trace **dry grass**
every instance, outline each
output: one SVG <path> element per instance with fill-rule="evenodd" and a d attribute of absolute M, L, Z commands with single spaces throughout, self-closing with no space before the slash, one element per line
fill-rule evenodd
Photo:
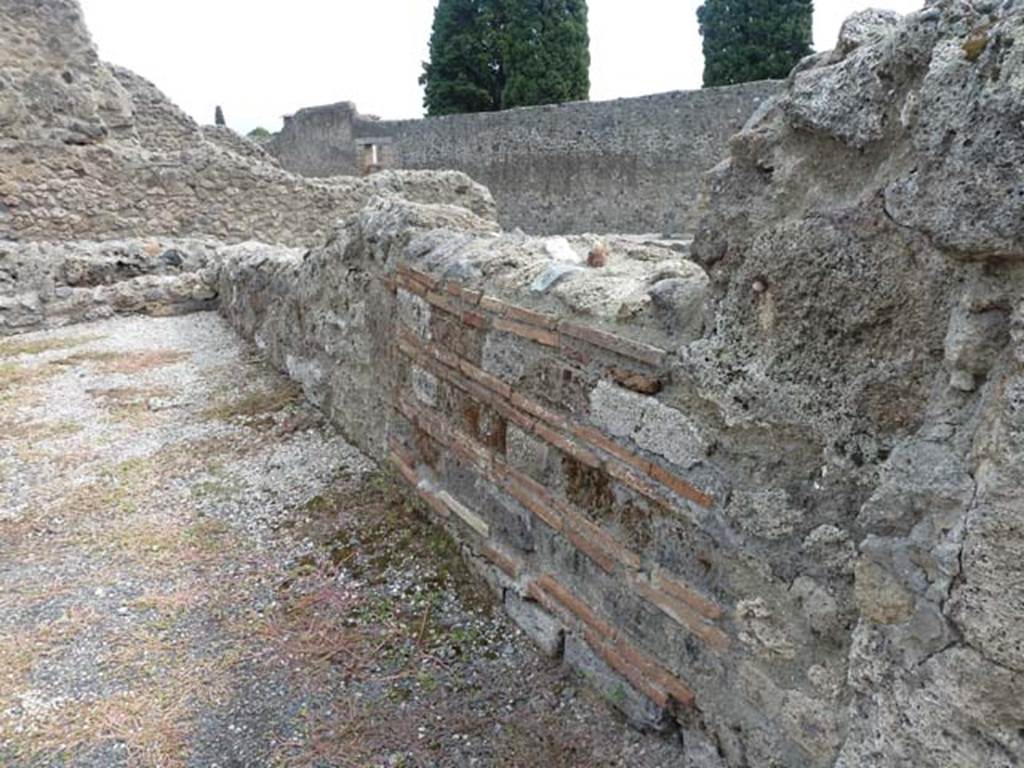
<path fill-rule="evenodd" d="M 311 592 L 285 600 L 282 609 L 255 627 L 254 633 L 262 640 L 269 643 L 287 656 L 301 660 L 308 671 L 315 673 L 317 664 L 332 664 L 341 667 L 348 676 L 362 676 L 374 661 L 373 651 L 380 638 L 375 632 L 372 636 L 365 627 L 355 626 L 349 621 L 360 605 L 361 598 L 354 590 L 342 588 L 325 579 Z"/>
<path fill-rule="evenodd" d="M 52 366 L 36 365 L 31 366 L 8 362 L 0 362 L 0 402 L 8 402 L 17 396 L 20 389 L 41 383 L 59 374 L 60 370 Z"/>
<path fill-rule="evenodd" d="M 283 382 L 278 386 L 270 389 L 247 393 L 239 398 L 227 399 L 208 408 L 204 413 L 207 418 L 228 421 L 241 418 L 254 418 L 273 414 L 299 402 L 301 398 L 301 388 L 292 382 Z"/>
<path fill-rule="evenodd" d="M 25 442 L 32 443 L 71 436 L 82 431 L 82 425 L 75 422 L 66 421 L 48 422 L 19 422 L 0 420 L 0 444 L 15 442 Z"/>
<path fill-rule="evenodd" d="M 15 340 L 0 342 L 0 359 L 15 357 L 22 355 L 35 355 L 51 351 L 69 349 L 102 339 L 102 336 L 79 336 L 81 337 L 54 338 L 31 341 Z"/>
<path fill-rule="evenodd" d="M 191 352 L 172 350 L 149 350 L 145 351 L 118 354 L 118 356 L 100 364 L 100 369 L 107 373 L 131 374 L 140 373 L 151 369 L 170 366 L 186 360 L 191 356 Z"/>
<path fill-rule="evenodd" d="M 89 390 L 88 393 L 98 400 L 101 405 L 115 420 L 127 422 L 139 428 L 149 425 L 154 422 L 156 418 L 149 408 L 149 400 L 170 397 L 173 393 L 166 388 L 154 387 L 144 388 L 127 386 L 103 389 Z"/>

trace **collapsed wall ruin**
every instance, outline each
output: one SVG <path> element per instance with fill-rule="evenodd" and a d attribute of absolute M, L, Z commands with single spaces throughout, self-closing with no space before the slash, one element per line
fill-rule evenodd
<path fill-rule="evenodd" d="M 75 321 L 94 311 L 184 311 L 213 306 L 293 378 L 357 445 L 396 468 L 539 647 L 581 672 L 638 726 L 680 734 L 685 764 L 697 766 L 1017 766 L 1024 758 L 1024 89 L 1024 3 L 937 0 L 909 17 L 867 11 L 848 20 L 835 50 L 809 58 L 728 144 L 728 157 L 708 174 L 692 254 L 676 244 L 620 236 L 548 238 L 501 231 L 487 194 L 458 174 L 394 175 L 401 196 L 362 180 L 307 181 L 219 145 L 128 74 L 97 63 L 73 2 L 5 4 L 0 33 L 18 31 L 23 47 L 4 45 L 3 166 L 57 169 L 17 178 L 17 242 L 0 246 L 0 318 L 21 318 L 6 329 Z M 275 185 L 333 202 L 274 227 L 246 194 L 233 218 L 231 185 L 216 219 L 195 218 L 198 197 L 169 195 L 151 214 L 94 181 L 92 157 L 132 171 L 167 160 L 160 137 L 192 135 L 173 153 L 177 173 L 197 154 L 254 176 L 241 190 Z M 93 191 L 59 215 L 47 210 L 60 178 Z M 136 239 L 103 243 L 59 243 L 68 231 L 97 239 L 127 232 Z M 31 39 L 60 39 L 69 48 L 55 66 L 53 49 L 32 53 Z M 76 84 L 58 110 L 46 111 L 67 70 Z M 137 191 L 139 174 L 123 172 L 110 188 Z M 237 242 L 258 229 L 269 243 Z"/>
<path fill-rule="evenodd" d="M 697 202 L 701 175 L 716 163 L 729 136 L 738 131 L 759 105 L 782 89 L 775 80 L 601 102 L 581 102 L 413 120 L 390 121 L 364 117 L 350 102 L 303 109 L 285 119 L 283 128 L 266 147 L 286 169 L 309 176 L 360 175 L 387 169 L 456 169 L 489 187 L 497 202 L 499 221 L 507 229 L 520 228 L 534 235 L 614 231 L 681 235 L 692 230 L 697 218 Z"/>

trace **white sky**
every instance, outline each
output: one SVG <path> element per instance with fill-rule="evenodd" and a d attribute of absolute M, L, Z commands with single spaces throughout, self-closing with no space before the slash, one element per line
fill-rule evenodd
<path fill-rule="evenodd" d="M 223 105 L 228 124 L 243 133 L 258 125 L 277 130 L 281 115 L 304 107 L 344 100 L 354 101 L 362 112 L 392 119 L 422 116 L 422 91 L 417 81 L 427 49 L 435 0 L 143 0 L 81 0 L 87 22 L 104 60 L 124 65 L 156 83 L 169 97 L 202 123 L 212 123 L 215 104 Z M 600 100 L 701 87 L 702 59 L 695 12 L 701 0 L 589 0 L 592 66 L 591 99 Z M 925 0 L 815 0 L 815 43 L 817 50 L 832 48 L 843 19 L 852 12 L 870 6 L 907 13 L 922 8 Z"/>

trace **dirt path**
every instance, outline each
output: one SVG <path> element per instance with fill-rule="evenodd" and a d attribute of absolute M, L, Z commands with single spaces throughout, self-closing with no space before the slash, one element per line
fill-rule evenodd
<path fill-rule="evenodd" d="M 339 436 L 214 315 L 114 320 L 0 341 L 0 766 L 654 766 L 678 764 L 680 752 L 670 744 L 633 733 L 571 677 L 537 655 L 476 586 L 447 540 L 406 504 L 389 479 Z"/>

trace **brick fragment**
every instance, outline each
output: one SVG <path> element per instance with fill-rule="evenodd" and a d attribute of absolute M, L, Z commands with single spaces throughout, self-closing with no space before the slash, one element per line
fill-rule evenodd
<path fill-rule="evenodd" d="M 509 579 L 516 580 L 523 569 L 524 565 L 519 559 L 502 552 L 490 545 L 485 545 L 480 548 L 480 553 L 506 575 Z"/>
<path fill-rule="evenodd" d="M 475 329 L 482 330 L 488 328 L 488 319 L 486 315 L 472 310 L 466 310 L 461 314 L 461 319 L 464 324 Z"/>
<path fill-rule="evenodd" d="M 427 288 L 422 284 L 409 278 L 406 274 L 401 273 L 397 273 L 395 277 L 396 284 L 405 290 L 420 297 L 425 297 L 427 293 Z"/>
<path fill-rule="evenodd" d="M 616 638 L 614 648 L 623 659 L 664 690 L 675 700 L 688 707 L 692 706 L 695 701 L 695 696 L 692 690 L 682 681 L 650 658 L 647 654 L 621 638 Z"/>
<path fill-rule="evenodd" d="M 629 682 L 635 689 L 648 698 L 661 708 L 667 708 L 670 702 L 668 694 L 645 676 L 641 671 L 631 664 L 620 654 L 593 632 L 585 631 L 584 638 L 591 649 L 610 667 Z"/>
<path fill-rule="evenodd" d="M 668 488 L 678 495 L 696 503 L 705 508 L 710 508 L 714 506 L 714 498 L 699 490 L 681 478 L 658 465 L 650 463 L 648 473 L 650 477 Z"/>
<path fill-rule="evenodd" d="M 461 316 L 457 306 L 453 303 L 449 297 L 434 290 L 429 290 L 424 297 L 429 304 L 457 317 Z"/>
<path fill-rule="evenodd" d="M 520 322 L 529 325 L 548 330 L 556 330 L 558 320 L 556 316 L 536 311 L 523 307 L 506 303 L 504 315 L 507 319 Z"/>
<path fill-rule="evenodd" d="M 555 447 L 586 465 L 592 468 L 600 468 L 602 464 L 601 460 L 592 452 L 560 434 L 543 423 L 538 421 L 533 428 L 534 433 Z"/>
<path fill-rule="evenodd" d="M 655 568 L 652 574 L 652 586 L 680 600 L 710 619 L 716 620 L 722 617 L 724 612 L 721 607 L 709 599 L 701 595 L 691 587 L 661 568 Z"/>
<path fill-rule="evenodd" d="M 398 268 L 403 271 L 411 279 L 421 283 L 432 290 L 440 284 L 440 279 L 426 272 L 414 269 L 406 265 L 402 265 Z"/>
<path fill-rule="evenodd" d="M 480 308 L 490 313 L 498 316 L 502 316 L 507 305 L 502 301 L 492 296 L 487 295 L 483 295 L 480 300 L 479 305 Z"/>
<path fill-rule="evenodd" d="M 548 425 L 559 429 L 566 430 L 568 426 L 566 418 L 545 407 L 533 400 L 524 396 L 517 392 L 511 392 L 510 401 L 514 406 L 523 410 L 546 423 Z"/>
<path fill-rule="evenodd" d="M 507 399 L 511 397 L 512 391 L 510 385 L 495 376 L 464 360 L 460 360 L 459 365 L 459 369 L 463 374 L 485 386 Z"/>
<path fill-rule="evenodd" d="M 655 395 L 662 391 L 664 384 L 660 377 L 646 375 L 623 368 L 613 367 L 608 370 L 609 375 L 618 385 L 635 392 L 646 395 Z"/>
<path fill-rule="evenodd" d="M 596 612 L 549 575 L 545 574 L 534 580 L 529 587 L 530 595 L 539 594 L 538 601 L 544 604 L 546 600 L 549 605 L 553 603 L 569 613 L 601 637 L 609 640 L 616 637 L 616 631 L 612 626 L 598 616 Z"/>
<path fill-rule="evenodd" d="M 570 322 L 562 322 L 557 326 L 560 333 L 629 358 L 634 359 L 652 366 L 659 367 L 664 364 L 667 353 L 659 348 L 596 329 Z"/>
<path fill-rule="evenodd" d="M 557 333 L 501 317 L 496 317 L 493 322 L 493 327 L 498 330 L 510 333 L 546 346 L 558 348 L 559 344 Z"/>
<path fill-rule="evenodd" d="M 632 579 L 631 585 L 636 593 L 657 607 L 665 614 L 699 638 L 707 645 L 715 650 L 720 651 L 728 647 L 729 643 L 728 636 L 720 629 L 709 624 L 695 611 L 691 607 L 663 592 L 656 590 L 641 579 Z"/>

